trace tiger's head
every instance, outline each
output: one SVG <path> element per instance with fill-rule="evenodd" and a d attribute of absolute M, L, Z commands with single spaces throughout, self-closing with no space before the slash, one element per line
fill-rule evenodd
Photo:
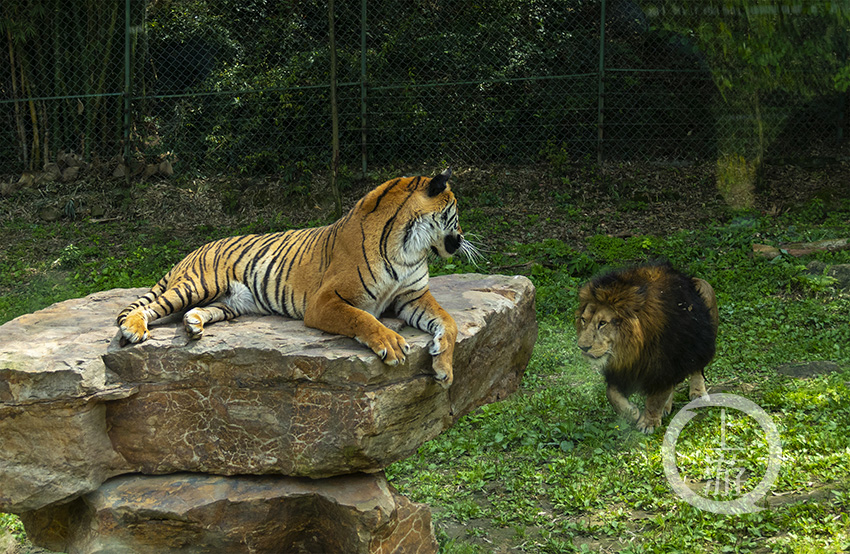
<path fill-rule="evenodd" d="M 430 252 L 442 258 L 448 258 L 459 252 L 463 253 L 469 257 L 477 251 L 465 239 L 459 223 L 457 201 L 448 182 L 452 172 L 450 168 L 432 178 L 414 177 L 407 183 L 406 220 L 404 227 L 402 242 L 406 251 L 419 254 Z"/>
<path fill-rule="evenodd" d="M 452 170 L 447 169 L 433 178 L 420 176 L 399 178 L 387 182 L 370 192 L 355 208 L 380 225 L 372 235 L 382 255 L 389 259 L 411 264 L 419 263 L 430 253 L 442 258 L 448 258 L 460 252 L 475 263 L 482 257 L 477 249 L 465 239 L 459 223 L 457 201 L 448 182 Z"/>
<path fill-rule="evenodd" d="M 459 222 L 456 199 L 448 183 L 452 170 L 448 168 L 439 175 L 431 179 L 424 188 L 425 198 L 423 204 L 424 211 L 414 224 L 415 230 L 420 236 L 420 240 L 428 240 L 431 251 L 441 258 L 449 258 L 464 246 L 463 234 Z"/>

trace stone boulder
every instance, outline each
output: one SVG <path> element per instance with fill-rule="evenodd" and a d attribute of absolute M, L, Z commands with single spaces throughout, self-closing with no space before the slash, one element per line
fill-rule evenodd
<path fill-rule="evenodd" d="M 139 345 L 119 348 L 114 320 L 117 313 L 146 290 L 118 289 L 64 302 L 0 325 L 0 511 L 20 513 L 71 500 L 98 489 L 105 479 L 125 473 L 162 474 L 181 472 L 215 473 L 220 475 L 265 474 L 322 477 L 359 472 L 376 472 L 411 453 L 475 407 L 507 397 L 517 388 L 536 340 L 533 285 L 523 277 L 459 275 L 432 278 L 432 294 L 457 321 L 459 333 L 454 362 L 454 384 L 446 391 L 433 378 L 426 334 L 405 327 L 397 320 L 384 320 L 403 334 L 413 348 L 405 364 L 391 368 L 353 340 L 306 328 L 302 322 L 275 316 L 241 318 L 208 326 L 201 341 L 189 341 L 177 321 L 153 327 L 151 339 Z"/>
<path fill-rule="evenodd" d="M 370 554 L 437 553 L 429 508 L 398 495 L 381 474 L 354 474 L 318 480 L 277 476 L 231 477 L 191 474 L 177 474 L 165 476 L 121 476 L 108 481 L 98 490 L 71 503 L 47 508 L 21 516 L 31 537 L 38 537 L 40 546 L 68 553 L 107 554 L 131 552 L 236 554 L 262 552 L 284 552 Z"/>
<path fill-rule="evenodd" d="M 434 279 L 431 292 L 458 323 L 454 384 L 446 391 L 433 377 L 426 333 L 402 325 L 399 320 L 384 320 L 413 346 L 406 363 L 392 368 L 355 340 L 306 328 L 301 321 L 271 316 L 252 316 L 208 326 L 201 340 L 189 340 L 178 322 L 152 329 L 152 338 L 139 345 L 121 348 L 114 341 L 103 360 L 121 382 L 139 389 L 136 394 L 107 404 L 107 423 L 113 445 L 135 470 L 150 474 L 190 471 L 225 475 L 274 473 L 317 478 L 358 471 L 375 472 L 413 453 L 422 444 L 450 426 L 459 416 L 484 403 L 503 398 L 516 389 L 536 338 L 532 286 L 526 279 L 470 276 Z"/>
<path fill-rule="evenodd" d="M 118 305 L 115 290 L 85 298 L 62 302 L 32 314 L 27 314 L 0 326 L 0 512 L 20 512 L 75 498 L 82 493 L 94 490 L 110 476 L 131 471 L 129 465 L 114 449 L 107 433 L 105 401 L 133 393 L 131 389 L 107 382 L 108 372 L 102 359 L 114 333 L 108 322 L 109 315 Z"/>

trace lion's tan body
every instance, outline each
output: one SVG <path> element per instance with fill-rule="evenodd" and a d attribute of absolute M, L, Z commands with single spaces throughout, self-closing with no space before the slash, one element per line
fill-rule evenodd
<path fill-rule="evenodd" d="M 689 378 L 690 399 L 704 396 L 706 392 L 703 370 L 713 357 L 718 326 L 718 311 L 713 289 L 706 281 L 689 277 L 675 271 L 668 264 L 656 264 L 614 272 L 591 281 L 580 291 L 580 306 L 576 313 L 577 343 L 584 356 L 605 375 L 607 383 L 606 395 L 616 412 L 636 425 L 639 430 L 650 433 L 661 424 L 661 418 L 671 412 L 674 388 L 684 378 Z M 633 392 L 646 393 L 646 404 L 643 412 L 627 398 Z"/>

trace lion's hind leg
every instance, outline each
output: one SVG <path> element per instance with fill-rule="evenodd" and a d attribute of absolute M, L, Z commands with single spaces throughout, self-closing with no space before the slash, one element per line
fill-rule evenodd
<path fill-rule="evenodd" d="M 689 378 L 689 397 L 691 401 L 707 395 L 707 391 L 705 385 L 705 381 L 703 371 L 699 370 L 691 374 Z"/>

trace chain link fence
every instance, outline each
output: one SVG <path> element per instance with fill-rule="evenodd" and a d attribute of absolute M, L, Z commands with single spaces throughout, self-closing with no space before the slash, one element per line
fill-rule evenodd
<path fill-rule="evenodd" d="M 333 12 L 341 163 L 354 172 L 389 165 L 596 163 L 626 160 L 677 161 L 827 157 L 843 157 L 850 78 L 850 10 L 845 2 L 818 0 L 423 0 L 394 2 L 338 2 Z M 284 178 L 328 167 L 331 159 L 330 46 L 331 20 L 326 2 L 261 0 L 14 0 L 0 4 L 0 28 L 5 46 L 0 62 L 0 173 L 46 172 L 60 155 L 113 164 L 124 158 L 139 167 L 167 160 L 186 174 L 281 174 Z"/>

